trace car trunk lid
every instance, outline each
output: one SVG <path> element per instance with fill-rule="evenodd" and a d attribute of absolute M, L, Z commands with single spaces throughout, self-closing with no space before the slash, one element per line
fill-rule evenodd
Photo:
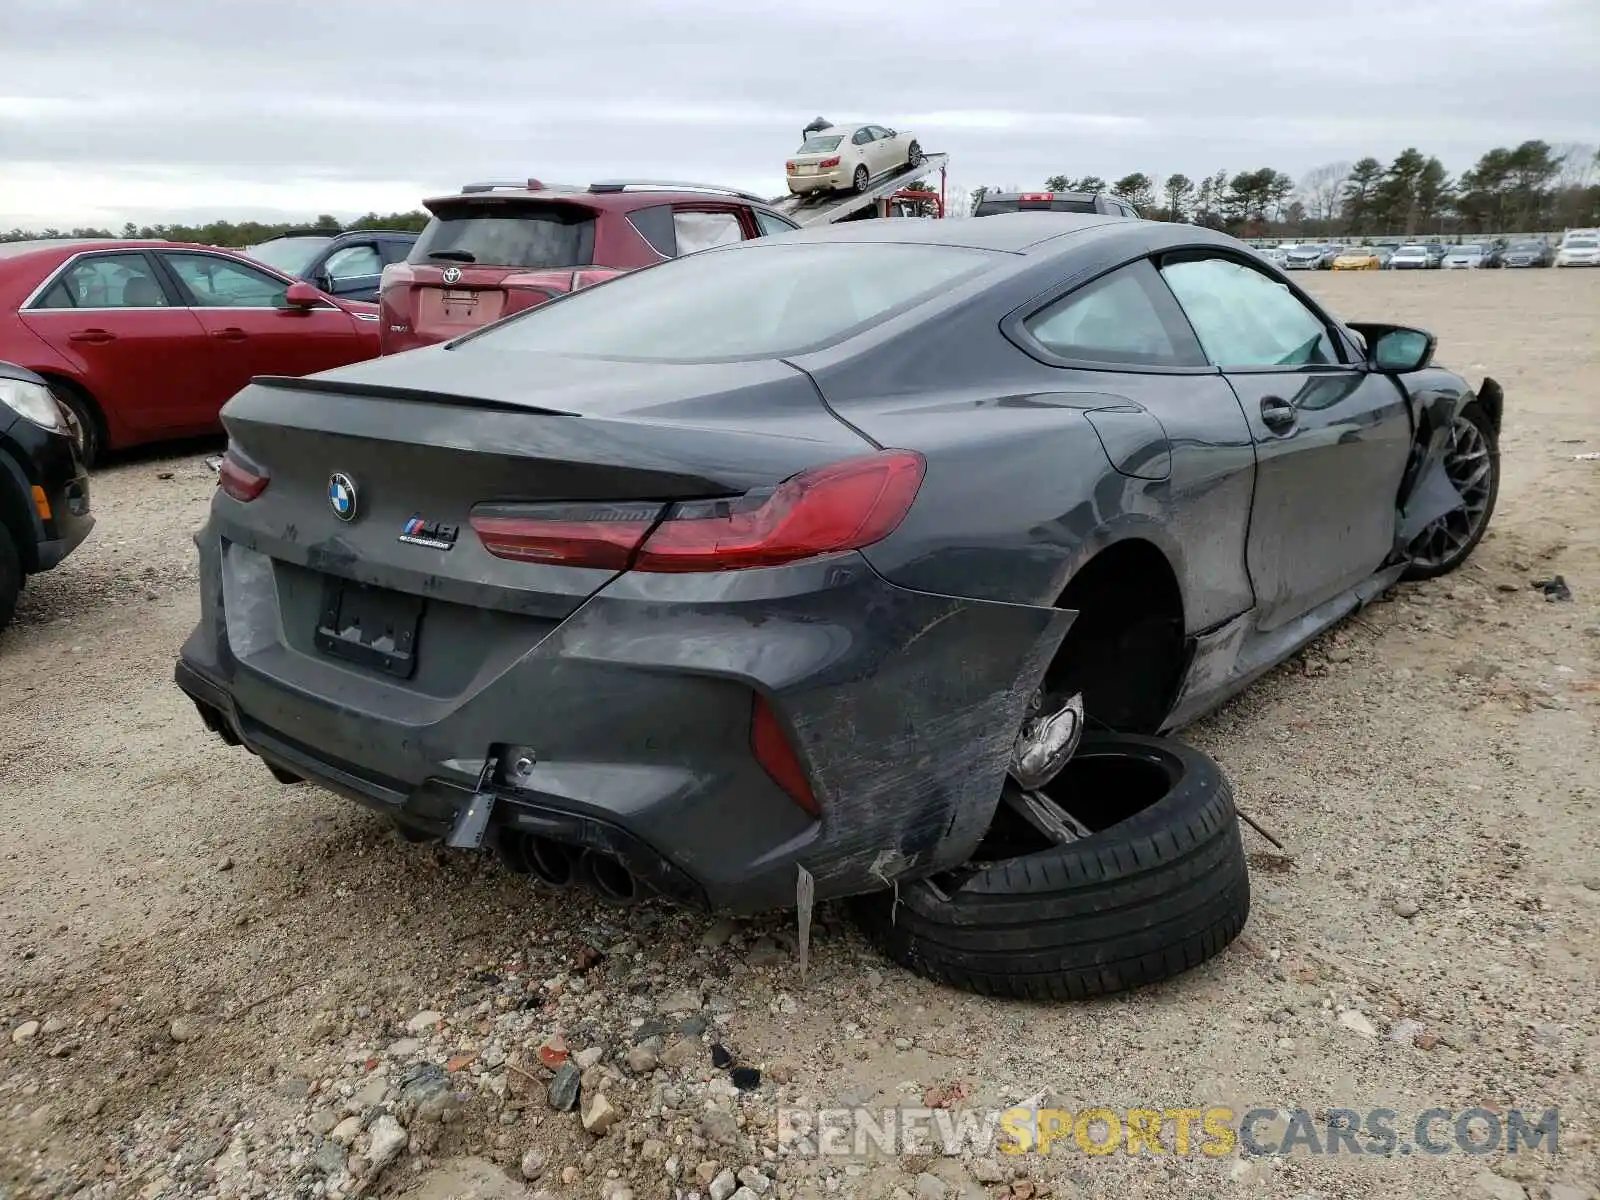
<path fill-rule="evenodd" d="M 457 351 L 436 346 L 303 379 L 259 378 L 231 401 L 222 412 L 232 455 L 269 481 L 259 496 L 246 503 L 220 495 L 213 513 L 226 539 L 242 543 L 290 568 L 474 608 L 526 614 L 558 622 L 619 572 L 614 570 L 492 556 L 472 527 L 473 509 L 489 504 L 659 505 L 677 500 L 732 496 L 777 483 L 806 468 L 867 452 L 872 446 L 827 411 L 808 375 L 779 361 L 675 365 L 627 363 L 523 352 Z M 333 503 L 336 478 L 354 492 L 354 514 L 342 520 Z"/>

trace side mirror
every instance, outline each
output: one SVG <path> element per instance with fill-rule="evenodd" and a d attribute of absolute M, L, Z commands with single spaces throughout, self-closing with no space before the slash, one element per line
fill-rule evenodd
<path fill-rule="evenodd" d="M 1404 373 L 1423 369 L 1431 362 L 1436 346 L 1436 337 L 1426 331 L 1408 327 L 1379 324 L 1353 324 L 1349 326 L 1365 339 L 1368 365 L 1374 370 L 1387 373 Z"/>
<path fill-rule="evenodd" d="M 287 308 L 304 310 L 317 307 L 324 303 L 322 294 L 310 284 L 303 282 L 296 282 L 289 285 L 284 295 L 284 303 Z"/>

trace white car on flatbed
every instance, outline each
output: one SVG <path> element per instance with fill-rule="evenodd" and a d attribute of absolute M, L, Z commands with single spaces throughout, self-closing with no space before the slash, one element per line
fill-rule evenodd
<path fill-rule="evenodd" d="M 786 162 L 787 183 L 791 194 L 801 195 L 821 191 L 864 191 L 871 181 L 891 172 L 914 168 L 923 161 L 923 152 L 914 134 L 874 124 L 828 126 L 808 133 L 801 146 Z"/>

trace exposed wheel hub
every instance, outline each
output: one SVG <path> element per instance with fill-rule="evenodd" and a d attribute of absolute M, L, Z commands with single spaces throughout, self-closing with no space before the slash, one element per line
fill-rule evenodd
<path fill-rule="evenodd" d="M 1066 765 L 1081 740 L 1084 723 L 1084 707 L 1081 694 L 1074 694 L 1046 712 L 1041 695 L 1035 693 L 1030 715 L 1024 722 L 1013 748 L 1009 773 L 1026 793 L 1036 791 L 1051 782 Z"/>

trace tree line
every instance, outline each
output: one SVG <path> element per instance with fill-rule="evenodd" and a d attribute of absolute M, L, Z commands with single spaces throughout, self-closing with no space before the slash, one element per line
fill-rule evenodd
<path fill-rule="evenodd" d="M 65 230 L 54 228 L 32 231 L 15 228 L 0 234 L 0 243 L 47 238 L 109 238 L 167 240 L 225 247 L 241 247 L 255 244 L 290 232 L 310 229 L 331 234 L 358 229 L 377 229 L 419 232 L 425 227 L 430 215 L 421 209 L 409 212 L 385 214 L 370 213 L 346 223 L 331 215 L 323 214 L 313 222 L 276 223 L 215 221 L 200 225 L 166 224 L 140 226 L 130 222 L 123 225 L 120 231 L 90 227 L 82 227 Z"/>
<path fill-rule="evenodd" d="M 1386 166 L 1373 156 L 1318 166 L 1298 179 L 1270 167 L 1234 172 L 1225 169 L 1196 181 L 1180 173 L 1163 180 L 1139 171 L 1110 182 L 1096 176 L 1052 175 L 1043 185 L 1050 191 L 1112 192 L 1152 219 L 1193 222 L 1243 236 L 1448 235 L 1549 230 L 1600 224 L 1600 150 L 1589 144 L 1554 145 L 1534 139 L 1517 146 L 1490 150 L 1469 170 L 1452 179 L 1438 158 L 1408 147 Z M 325 213 L 309 224 L 214 221 L 202 225 L 126 223 L 119 231 L 87 227 L 30 231 L 17 228 L 0 234 L 0 241 L 77 237 L 160 239 L 230 247 L 251 245 L 294 230 L 309 228 L 334 233 L 357 228 L 421 231 L 430 217 L 426 211 L 367 214 L 347 223 Z M 973 210 L 986 194 L 1005 189 L 980 187 L 972 193 Z"/>
<path fill-rule="evenodd" d="M 1051 176 L 1043 185 L 1049 191 L 1109 192 L 1123 198 L 1151 219 L 1195 222 L 1242 236 L 1394 234 L 1408 236 L 1553 230 L 1600 223 L 1600 148 L 1582 144 L 1555 145 L 1532 139 L 1512 148 L 1492 148 L 1471 168 L 1453 179 L 1438 158 L 1408 147 L 1386 166 L 1375 157 L 1320 165 L 1298 179 L 1270 167 L 1234 172 L 1223 170 L 1196 181 L 1180 173 L 1162 179 L 1137 171 L 1109 183 L 1098 176 Z M 973 192 L 973 211 L 984 196 L 1001 188 L 980 187 Z"/>

